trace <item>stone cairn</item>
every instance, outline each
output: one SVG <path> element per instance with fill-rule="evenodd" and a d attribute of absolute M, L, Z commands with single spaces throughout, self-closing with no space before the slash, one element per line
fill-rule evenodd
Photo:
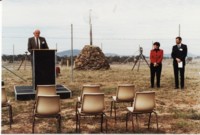
<path fill-rule="evenodd" d="M 91 45 L 85 45 L 81 52 L 80 53 L 75 60 L 75 69 L 80 70 L 103 70 L 101 69 L 105 70 L 110 69 L 110 67 L 109 63 L 101 49 L 99 47 Z"/>

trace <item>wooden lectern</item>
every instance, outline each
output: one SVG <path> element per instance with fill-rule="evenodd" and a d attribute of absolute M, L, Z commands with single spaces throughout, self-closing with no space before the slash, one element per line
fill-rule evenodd
<path fill-rule="evenodd" d="M 56 80 L 55 63 L 56 50 L 50 49 L 52 50 L 46 49 L 34 49 L 33 52 L 33 61 L 32 74 L 33 82 L 32 80 L 33 85 L 33 89 L 36 90 L 37 85 L 54 85 L 56 84 Z"/>

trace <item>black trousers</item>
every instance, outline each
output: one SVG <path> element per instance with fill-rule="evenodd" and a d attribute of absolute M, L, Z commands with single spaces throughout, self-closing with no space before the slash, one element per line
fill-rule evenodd
<path fill-rule="evenodd" d="M 151 87 L 154 87 L 154 79 L 156 74 L 157 83 L 157 87 L 160 87 L 160 80 L 162 68 L 162 64 L 157 65 L 159 66 L 154 67 L 154 66 L 151 62 L 150 66 L 151 80 Z"/>
<path fill-rule="evenodd" d="M 185 66 L 182 67 L 184 68 L 178 68 L 178 65 L 177 64 L 173 64 L 174 70 L 175 83 L 175 87 L 178 88 L 179 88 L 179 73 L 180 73 L 181 87 L 182 88 L 184 88 L 184 80 Z"/>

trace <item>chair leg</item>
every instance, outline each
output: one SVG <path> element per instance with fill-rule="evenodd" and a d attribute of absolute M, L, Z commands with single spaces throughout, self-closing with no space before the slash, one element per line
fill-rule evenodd
<path fill-rule="evenodd" d="M 59 116 L 56 117 L 57 121 L 57 133 L 59 133 Z"/>
<path fill-rule="evenodd" d="M 13 122 L 13 115 L 12 106 L 10 104 L 10 109 L 11 119 L 12 124 Z"/>
<path fill-rule="evenodd" d="M 76 132 L 77 134 L 78 124 L 78 114 L 76 112 Z"/>
<path fill-rule="evenodd" d="M 102 114 L 105 116 L 106 126 L 106 134 L 107 132 L 107 117 L 105 113 Z"/>
<path fill-rule="evenodd" d="M 60 133 L 61 133 L 61 115 L 58 115 L 57 119 L 58 121 L 58 127 L 57 132 Z"/>
<path fill-rule="evenodd" d="M 78 115 L 78 117 L 79 123 L 78 121 L 79 127 L 79 134 L 80 132 L 80 127 L 81 115 Z"/>
<path fill-rule="evenodd" d="M 139 128 L 138 115 L 137 113 L 136 116 L 137 128 Z"/>
<path fill-rule="evenodd" d="M 112 114 L 113 104 L 113 101 L 111 101 L 111 105 L 110 116 L 111 118 Z"/>
<path fill-rule="evenodd" d="M 34 133 L 35 120 L 35 116 L 33 114 L 33 118 L 32 129 L 32 133 Z"/>
<path fill-rule="evenodd" d="M 150 126 L 151 116 L 151 112 L 149 115 L 148 128 L 149 130 Z"/>
<path fill-rule="evenodd" d="M 104 113 L 101 115 L 105 117 L 106 125 L 106 134 L 108 130 L 108 126 L 107 115 Z"/>
<path fill-rule="evenodd" d="M 12 106 L 10 105 L 8 105 L 9 118 L 9 122 L 10 126 L 11 129 L 11 125 L 13 121 L 12 118 Z"/>
<path fill-rule="evenodd" d="M 132 114 L 132 129 L 134 132 L 134 123 L 133 116 L 133 112 Z"/>
<path fill-rule="evenodd" d="M 62 129 L 61 126 L 62 122 L 61 124 L 62 120 L 62 117 L 60 115 L 60 127 L 59 125 L 60 129 L 60 134 L 62 132 L 61 129 Z"/>
<path fill-rule="evenodd" d="M 153 112 L 156 116 L 157 129 L 158 132 L 158 117 L 156 112 L 154 110 Z"/>
<path fill-rule="evenodd" d="M 128 124 L 129 112 L 126 114 L 126 132 L 127 130 Z"/>
<path fill-rule="evenodd" d="M 116 115 L 116 104 L 117 103 L 113 102 L 114 103 L 114 107 L 115 119 L 115 124 L 116 122 L 116 118 L 117 120 Z"/>
<path fill-rule="evenodd" d="M 101 133 L 103 130 L 103 114 L 101 114 Z"/>

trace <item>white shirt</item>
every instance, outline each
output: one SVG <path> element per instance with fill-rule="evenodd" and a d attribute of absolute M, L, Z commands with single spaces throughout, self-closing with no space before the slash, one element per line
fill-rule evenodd
<path fill-rule="evenodd" d="M 38 37 L 38 46 L 40 50 L 40 39 Z M 34 36 L 35 40 L 35 44 L 37 44 L 37 38 L 35 37 Z"/>
<path fill-rule="evenodd" d="M 181 42 L 180 44 L 177 44 L 178 48 L 182 47 L 181 46 Z"/>

